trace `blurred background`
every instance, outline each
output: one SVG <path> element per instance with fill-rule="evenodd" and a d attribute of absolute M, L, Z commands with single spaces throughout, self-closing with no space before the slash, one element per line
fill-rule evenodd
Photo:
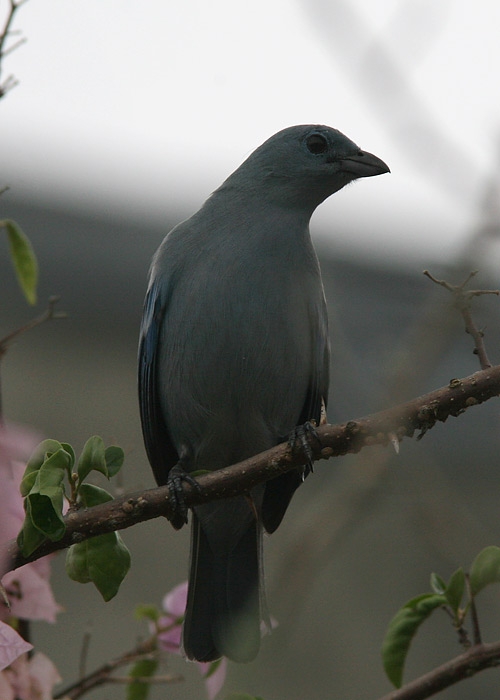
<path fill-rule="evenodd" d="M 13 74 L 20 84 L 1 99 L 0 186 L 11 188 L 0 198 L 0 218 L 14 218 L 31 238 L 40 262 L 39 312 L 50 295 L 58 294 L 69 318 L 45 324 L 19 339 L 2 362 L 2 396 L 6 417 L 80 448 L 92 433 L 123 446 L 127 455 L 120 488 L 129 491 L 154 486 L 142 445 L 136 396 L 136 344 L 149 262 L 161 239 L 174 224 L 191 214 L 244 158 L 273 132 L 295 123 L 324 123 L 335 127 L 388 163 L 393 174 L 358 182 L 330 198 L 313 217 L 312 232 L 321 261 L 330 316 L 333 352 L 329 422 L 349 420 L 416 396 L 480 368 L 447 293 L 421 275 L 424 268 L 457 284 L 473 269 L 481 270 L 472 286 L 500 287 L 500 101 L 498 92 L 500 5 L 493 0 L 476 3 L 446 0 L 349 0 L 255 0 L 251 3 L 90 0 L 32 0 L 18 10 L 9 44 L 28 39 L 2 61 L 2 83 Z M 279 531 L 265 542 L 269 606 L 280 627 L 264 641 L 259 657 L 248 666 L 230 665 L 225 692 L 238 690 L 270 699 L 347 698 L 373 700 L 391 689 L 380 664 L 380 648 L 388 620 L 407 599 L 428 590 L 432 570 L 446 579 L 460 565 L 468 567 L 480 548 L 499 543 L 497 471 L 500 443 L 498 402 L 493 400 L 435 428 L 420 441 L 404 441 L 399 457 L 380 447 L 320 464 L 297 494 Z M 133 557 L 132 569 L 116 599 L 105 605 L 95 590 L 66 580 L 62 556 L 54 564 L 55 595 L 65 609 L 56 625 L 33 625 L 34 644 L 53 658 L 67 684 L 76 678 L 84 634 L 91 633 L 87 670 L 132 648 L 146 630 L 132 618 L 138 603 L 160 603 L 163 594 L 186 577 L 189 536 L 158 520 L 122 533 Z M 461 651 L 447 616 L 437 613 L 423 626 L 411 651 L 405 677 L 408 681 Z M 33 316 L 22 300 L 2 242 L 0 338 Z M 473 304 L 477 324 L 484 329 L 491 361 L 500 362 L 500 315 L 497 297 L 482 297 Z M 185 683 L 152 689 L 151 698 L 205 698 L 205 691 L 197 669 L 176 658 L 166 668 L 184 674 Z M 490 671 L 440 694 L 443 699 L 498 698 L 498 672 Z M 477 601 L 485 642 L 500 638 L 500 589 L 491 587 Z M 124 698 L 124 688 L 106 685 L 89 696 L 98 700 Z M 10 4 L 0 0 L 2 18 Z"/>

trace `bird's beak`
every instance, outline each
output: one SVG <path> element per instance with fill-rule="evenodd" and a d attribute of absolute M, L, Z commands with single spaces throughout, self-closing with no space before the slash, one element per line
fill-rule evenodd
<path fill-rule="evenodd" d="M 391 172 L 386 163 L 376 156 L 366 151 L 359 151 L 358 153 L 340 159 L 342 166 L 342 171 L 352 174 L 356 178 L 369 177 Z"/>

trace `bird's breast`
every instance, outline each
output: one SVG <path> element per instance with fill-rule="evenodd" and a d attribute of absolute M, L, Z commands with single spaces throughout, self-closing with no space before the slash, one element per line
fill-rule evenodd
<path fill-rule="evenodd" d="M 169 431 L 176 447 L 187 446 L 199 468 L 213 468 L 246 458 L 272 446 L 285 437 L 297 424 L 308 390 L 314 358 L 313 331 L 323 310 L 323 292 L 315 254 L 271 248 L 266 251 L 261 248 L 253 251 L 240 246 L 236 255 L 230 250 L 220 250 L 217 258 L 212 251 L 196 256 L 177 279 L 162 327 L 160 368 L 162 408 Z"/>

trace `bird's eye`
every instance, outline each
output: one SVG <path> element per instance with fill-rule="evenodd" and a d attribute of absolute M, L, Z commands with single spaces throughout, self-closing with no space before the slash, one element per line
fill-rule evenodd
<path fill-rule="evenodd" d="M 312 134 L 306 138 L 306 147 L 308 148 L 309 152 L 315 155 L 324 153 L 328 150 L 328 145 L 327 141 L 325 137 L 319 134 Z"/>

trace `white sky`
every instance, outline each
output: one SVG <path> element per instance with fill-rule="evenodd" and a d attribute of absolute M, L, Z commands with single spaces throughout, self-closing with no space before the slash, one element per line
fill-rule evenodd
<path fill-rule="evenodd" d="M 360 247 L 383 256 L 401 252 L 450 259 L 461 247 L 471 227 L 478 221 L 484 184 L 499 172 L 500 114 L 500 3 L 496 0 L 345 0 L 211 0 L 148 0 L 29 0 L 19 11 L 14 24 L 29 41 L 4 59 L 2 80 L 13 72 L 21 84 L 0 101 L 0 185 L 9 184 L 15 196 L 66 198 L 84 208 L 117 209 L 126 217 L 161 217 L 174 207 L 190 214 L 251 151 L 275 131 L 296 123 L 325 123 L 340 129 L 361 146 L 386 160 L 393 174 L 362 181 L 334 196 L 316 213 L 313 229 L 345 246 Z M 335 221 L 349 221 L 348 237 L 340 240 Z M 6 12 L 7 0 L 0 0 L 0 11 Z"/>

